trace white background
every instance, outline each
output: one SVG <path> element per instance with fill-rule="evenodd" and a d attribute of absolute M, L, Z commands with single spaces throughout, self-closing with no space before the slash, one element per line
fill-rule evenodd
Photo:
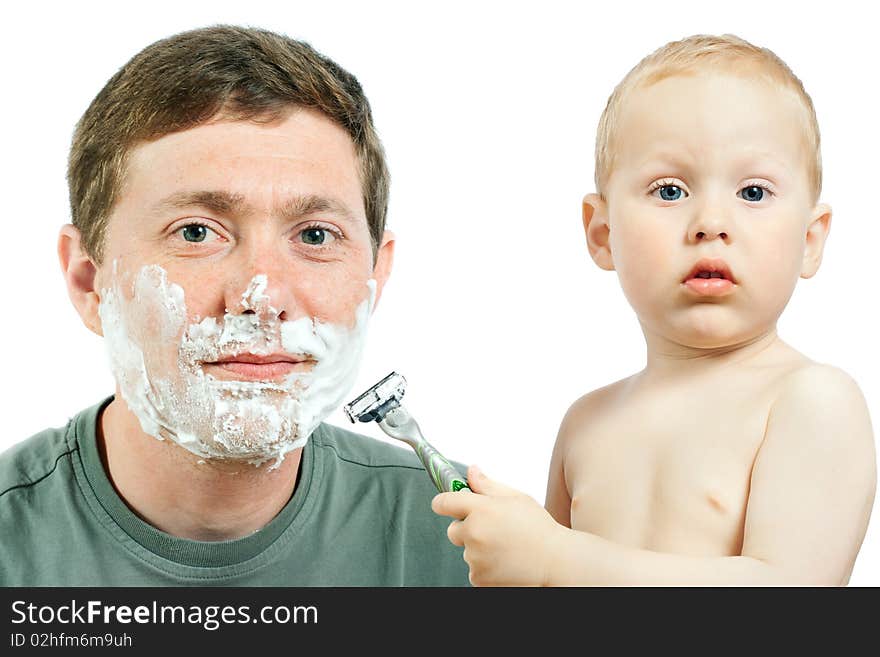
<path fill-rule="evenodd" d="M 124 62 L 149 43 L 182 30 L 222 22 L 265 27 L 308 41 L 356 75 L 366 90 L 388 155 L 393 180 L 389 224 L 399 237 L 395 270 L 373 321 L 368 352 L 352 397 L 392 370 L 405 374 L 410 384 L 406 400 L 430 441 L 452 459 L 481 464 L 487 473 L 543 501 L 547 469 L 559 421 L 569 404 L 581 394 L 642 369 L 645 343 L 613 273 L 600 271 L 588 257 L 581 228 L 580 199 L 593 189 L 593 147 L 597 120 L 613 87 L 640 58 L 666 42 L 697 33 L 733 33 L 777 52 L 803 81 L 816 106 L 822 133 L 825 182 L 822 198 L 834 208 L 833 227 L 819 276 L 800 284 L 779 325 L 781 337 L 813 359 L 843 368 L 860 383 L 875 422 L 880 416 L 874 257 L 880 237 L 877 209 L 877 24 L 847 2 L 798 4 L 739 1 L 714 7 L 702 2 L 522 3 L 421 3 L 251 2 L 58 3 L 5 10 L 0 55 L 2 74 L 3 289 L 3 449 L 48 426 L 56 426 L 113 391 L 101 341 L 83 326 L 67 298 L 55 253 L 57 229 L 69 219 L 64 162 L 74 124 L 103 84 Z M 851 578 L 853 585 L 880 585 L 880 518 L 875 515 Z M 382 438 L 377 425 L 362 427 L 365 433 Z M 703 403 L 725 403 L 709 390 Z M 330 421 L 350 427 L 340 412 Z"/>

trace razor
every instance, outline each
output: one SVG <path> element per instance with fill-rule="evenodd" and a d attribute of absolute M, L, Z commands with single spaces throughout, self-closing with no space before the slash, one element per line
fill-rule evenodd
<path fill-rule="evenodd" d="M 402 375 L 392 372 L 344 407 L 344 411 L 352 423 L 376 421 L 385 434 L 392 438 L 405 442 L 413 448 L 439 492 L 452 492 L 470 488 L 465 479 L 439 451 L 426 441 L 416 421 L 401 403 L 407 384 Z"/>

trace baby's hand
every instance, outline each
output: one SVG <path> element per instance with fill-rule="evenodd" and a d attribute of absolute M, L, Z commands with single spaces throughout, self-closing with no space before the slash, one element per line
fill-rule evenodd
<path fill-rule="evenodd" d="M 436 513 L 458 519 L 450 524 L 447 535 L 455 546 L 464 546 L 464 558 L 470 568 L 470 582 L 476 586 L 531 586 L 547 584 L 549 566 L 554 556 L 554 544 L 565 528 L 557 523 L 541 505 L 528 495 L 491 480 L 474 465 L 468 469 L 468 484 L 474 493 L 464 490 L 453 493 L 442 493 L 434 497 L 431 507 Z"/>

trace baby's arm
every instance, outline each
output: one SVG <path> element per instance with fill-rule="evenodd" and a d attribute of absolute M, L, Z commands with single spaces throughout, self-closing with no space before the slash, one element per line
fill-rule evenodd
<path fill-rule="evenodd" d="M 619 585 L 769 585 L 776 584 L 841 585 L 847 582 L 866 530 L 876 487 L 876 463 L 870 422 L 864 399 L 856 384 L 843 372 L 827 366 L 812 366 L 792 374 L 772 407 L 764 439 L 753 468 L 741 555 L 730 557 L 690 557 L 624 547 L 588 533 L 569 530 L 565 539 L 556 543 L 561 549 L 548 576 L 549 584 Z"/>
<path fill-rule="evenodd" d="M 571 498 L 565 478 L 564 465 L 565 442 L 557 439 L 552 454 L 548 479 L 545 503 L 546 509 L 557 523 L 566 527 L 571 527 Z"/>
<path fill-rule="evenodd" d="M 871 425 L 865 401 L 858 387 L 850 377 L 836 368 L 816 365 L 793 374 L 772 409 L 765 438 L 753 468 L 742 553 L 766 564 L 784 579 L 797 582 L 835 585 L 847 582 L 867 528 L 876 486 L 876 463 Z"/>
<path fill-rule="evenodd" d="M 845 374 L 831 367 L 811 366 L 792 375 L 772 407 L 763 443 L 753 468 L 741 555 L 728 557 L 696 557 L 650 551 L 620 545 L 590 533 L 568 529 L 561 507 L 568 495 L 563 479 L 564 431 L 554 450 L 546 512 L 533 499 L 479 475 L 472 478 L 477 496 L 467 492 L 438 494 L 433 505 L 436 512 L 460 519 L 449 527 L 450 540 L 464 547 L 474 584 L 625 585 L 699 585 L 846 584 L 865 533 L 876 486 L 876 466 L 872 432 L 865 402 L 856 384 Z"/>

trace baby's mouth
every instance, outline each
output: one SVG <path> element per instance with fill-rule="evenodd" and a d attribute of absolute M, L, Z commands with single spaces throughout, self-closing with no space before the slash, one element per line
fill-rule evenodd
<path fill-rule="evenodd" d="M 723 296 L 733 292 L 737 284 L 730 269 L 724 260 L 717 258 L 702 258 L 694 265 L 682 281 L 683 285 L 691 292 L 699 296 Z"/>

